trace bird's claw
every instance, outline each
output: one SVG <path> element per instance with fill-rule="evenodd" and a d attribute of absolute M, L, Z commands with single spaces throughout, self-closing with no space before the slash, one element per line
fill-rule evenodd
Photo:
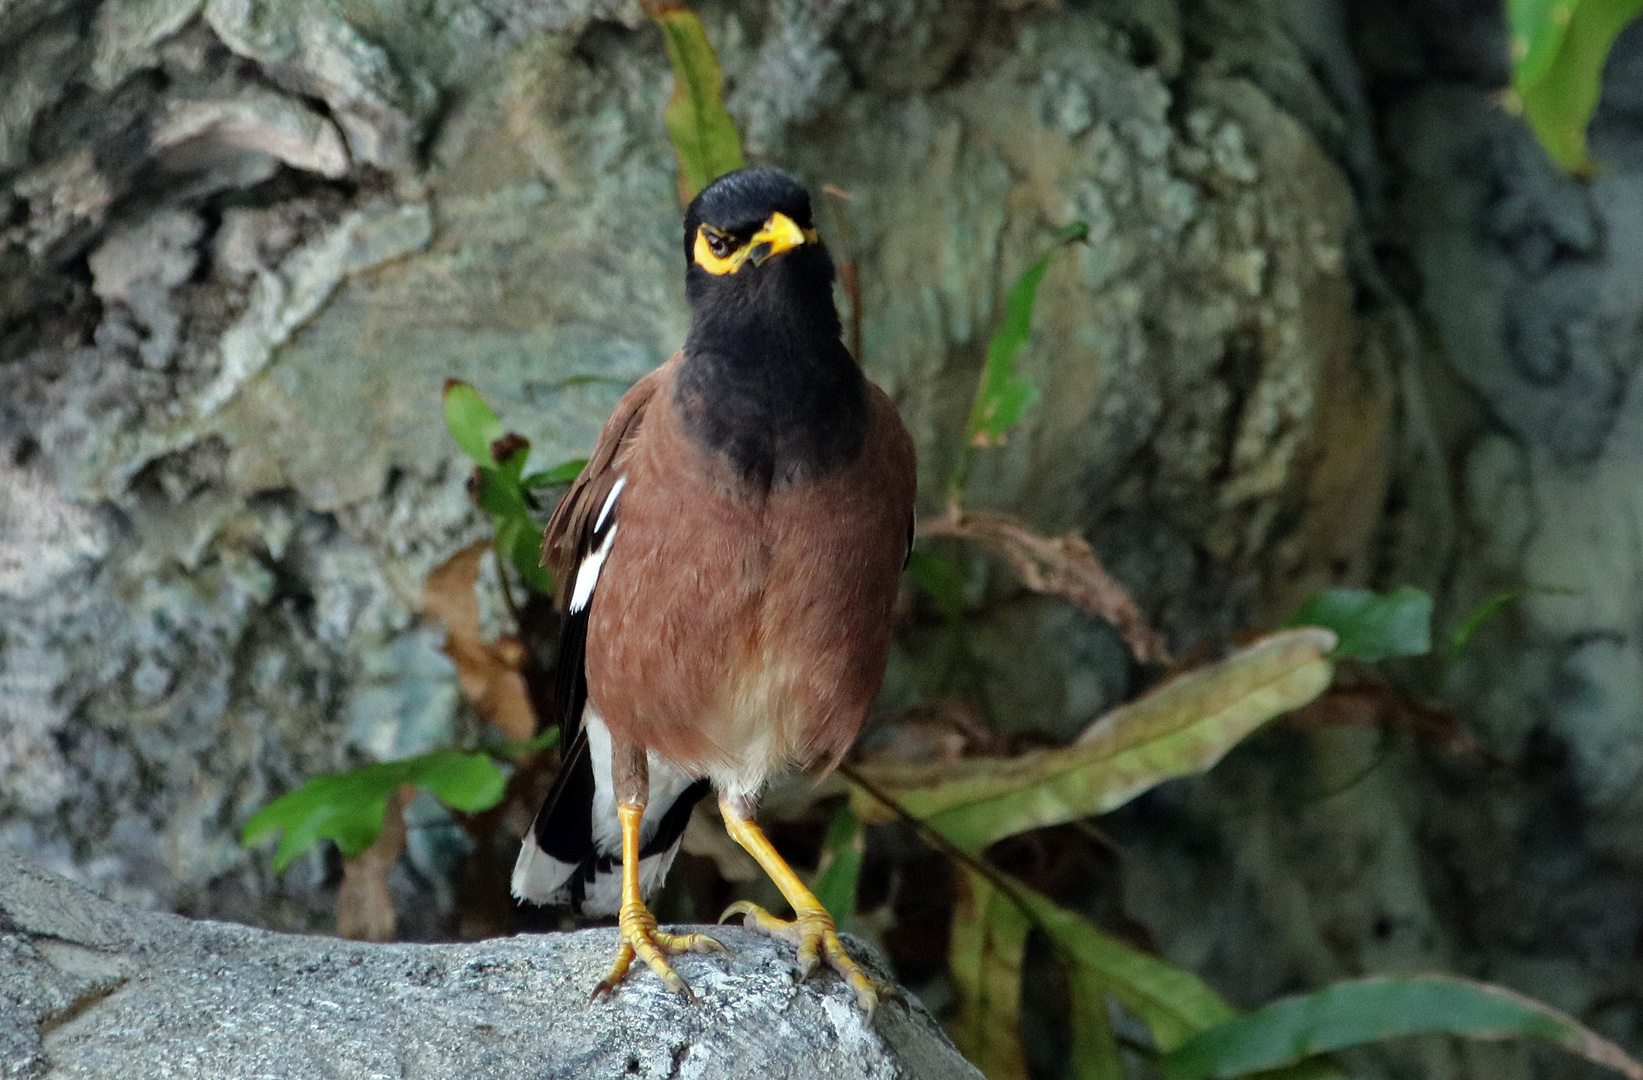
<path fill-rule="evenodd" d="M 693 1002 L 695 997 L 689 987 L 668 962 L 667 956 L 688 953 L 730 952 L 723 944 L 710 936 L 697 933 L 675 934 L 659 929 L 656 919 L 642 903 L 623 906 L 619 921 L 621 939 L 610 973 L 595 988 L 590 998 L 590 1002 L 609 994 L 626 978 L 635 957 L 643 959 L 669 989 Z"/>
<path fill-rule="evenodd" d="M 744 916 L 744 925 L 795 946 L 800 980 L 808 978 L 824 958 L 829 966 L 843 978 L 853 991 L 858 1005 L 867 1016 L 871 1017 L 880 999 L 896 992 L 894 986 L 871 978 L 843 948 L 831 916 L 823 909 L 800 909 L 792 921 L 777 918 L 761 907 L 748 901 L 739 901 L 729 906 L 718 920 L 722 923 L 738 914 Z"/>

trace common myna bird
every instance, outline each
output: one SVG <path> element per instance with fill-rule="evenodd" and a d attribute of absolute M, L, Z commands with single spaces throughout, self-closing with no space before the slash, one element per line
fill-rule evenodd
<path fill-rule="evenodd" d="M 915 486 L 914 446 L 890 399 L 866 378 L 841 340 L 830 257 L 817 235 L 806 189 L 781 170 L 744 169 L 719 178 L 693 199 L 685 218 L 686 294 L 693 320 L 683 350 L 631 387 L 606 423 L 590 458 L 545 528 L 543 559 L 554 573 L 567 623 L 558 664 L 566 752 L 560 774 L 523 844 L 512 878 L 515 897 L 619 916 L 621 944 L 596 997 L 620 984 L 637 954 L 674 990 L 690 995 L 667 955 L 722 949 L 711 937 L 661 931 L 644 900 L 663 882 L 694 804 L 713 786 L 728 833 L 765 869 L 794 910 L 791 922 L 743 901 L 725 912 L 797 946 L 800 969 L 806 976 L 822 958 L 848 981 L 863 1009 L 873 1010 L 879 988 L 842 949 L 831 917 L 754 822 L 755 808 L 766 780 L 791 768 L 833 769 L 855 737 L 885 675 L 897 586 L 912 540 Z"/>

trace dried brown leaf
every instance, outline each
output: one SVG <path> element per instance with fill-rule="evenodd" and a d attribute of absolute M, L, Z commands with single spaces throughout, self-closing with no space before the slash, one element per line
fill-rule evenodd
<path fill-rule="evenodd" d="M 447 626 L 447 638 L 444 649 L 456 668 L 463 693 L 479 713 L 512 741 L 528 741 L 536 733 L 537 723 L 521 670 L 524 660 L 524 648 L 516 637 L 505 635 L 492 644 L 482 640 L 479 607 L 474 588 L 482 560 L 493 549 L 489 541 L 480 541 L 465 547 L 430 573 L 423 594 L 423 613 Z"/>
<path fill-rule="evenodd" d="M 1338 671 L 1334 685 L 1321 696 L 1289 714 L 1282 723 L 1290 728 L 1370 727 L 1405 733 L 1421 742 L 1453 753 L 1479 757 L 1488 756 L 1482 745 L 1451 711 L 1416 700 L 1371 670 L 1355 679 L 1345 671 Z"/>
<path fill-rule="evenodd" d="M 1135 656 L 1146 663 L 1168 664 L 1170 657 L 1166 643 L 1148 624 L 1127 592 L 1101 565 L 1087 542 L 1075 531 L 1055 537 L 1041 536 L 1015 517 L 983 511 L 964 510 L 959 513 L 920 521 L 917 532 L 924 537 L 949 537 L 972 542 L 1005 560 L 1032 591 L 1064 597 L 1079 607 L 1108 621 L 1117 629 Z"/>
<path fill-rule="evenodd" d="M 344 939 L 378 942 L 390 942 L 396 939 L 397 915 L 387 882 L 389 872 L 405 848 L 407 831 L 403 810 L 417 794 L 415 785 L 402 785 L 396 794 L 389 799 L 382 829 L 376 840 L 355 858 L 344 860 L 342 881 L 337 898 L 337 935 Z"/>

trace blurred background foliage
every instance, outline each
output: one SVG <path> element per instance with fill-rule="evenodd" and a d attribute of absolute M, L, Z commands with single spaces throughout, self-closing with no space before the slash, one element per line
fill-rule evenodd
<path fill-rule="evenodd" d="M 924 510 L 885 701 L 839 778 L 773 791 L 764 816 L 844 927 L 875 939 L 990 1077 L 1561 1075 L 1583 1069 L 1637 1076 L 1638 1011 L 1634 937 L 1605 974 L 1590 953 L 1633 923 L 1562 910 L 1486 927 L 1406 893 L 1415 877 L 1463 895 L 1491 877 L 1454 846 L 1554 830 L 1500 865 L 1529 866 L 1537 891 L 1584 872 L 1587 898 L 1642 892 L 1626 838 L 1568 840 L 1631 804 L 1637 697 L 1592 701 L 1629 678 L 1636 642 L 1568 615 L 1615 564 L 1614 543 L 1565 504 L 1576 545 L 1520 518 L 1557 512 L 1558 486 L 1588 484 L 1601 515 L 1625 521 L 1627 381 L 1639 326 L 1635 292 L 1596 289 L 1615 318 L 1583 322 L 1559 281 L 1550 324 L 1506 320 L 1530 393 L 1511 392 L 1447 339 L 1445 298 L 1513 287 L 1467 277 L 1464 247 L 1422 249 L 1407 233 L 1445 226 L 1434 145 L 1482 176 L 1488 220 L 1527 282 L 1559 263 L 1625 261 L 1602 230 L 1636 208 L 1626 34 L 1637 0 L 1406 10 L 1395 4 L 944 4 L 772 12 L 756 46 L 739 8 L 667 6 L 636 12 L 503 6 L 397 26 L 385 8 L 314 3 L 261 21 L 213 3 L 62 5 L 0 11 L 19 48 L 0 67 L 6 288 L 0 362 L 11 456 L 0 600 L 55 599 L 0 637 L 1 839 L 109 889 L 182 909 L 371 938 L 473 936 L 566 924 L 508 904 L 505 872 L 555 763 L 546 719 L 556 621 L 535 552 L 541 524 L 616 393 L 678 342 L 673 202 L 749 157 L 806 171 L 838 262 L 852 348 L 901 401 L 921 445 Z M 704 806 L 660 911 L 675 920 L 708 919 L 732 899 L 773 900 Z M 1320 1058 L 1394 1036 L 1529 1037 L 1571 1052 L 1565 1059 L 1428 1041 Z M 192 685 L 176 650 L 223 654 L 221 685 Z M 1468 823 L 1457 804 L 1408 817 L 1425 784 L 1502 820 Z M 158 794 L 170 818 L 151 844 L 126 803 Z M 1522 643 L 1554 625 L 1567 641 L 1552 666 Z M 1149 398 L 1120 373 L 1152 362 L 1168 369 Z M 191 770 L 177 724 L 218 737 Z M 1431 45 L 1458 25 L 1492 60 Z M 1608 756 L 1616 779 L 1569 769 L 1569 754 Z M 546 450 L 546 461 L 486 403 L 494 394 Z M 1488 121 L 1445 80 L 1487 88 Z M 1444 128 L 1495 133 L 1481 158 Z M 1604 873 L 1544 862 L 1572 845 Z M 1026 99 L 994 114 L 990 78 Z M 1525 157 L 1515 111 L 1550 165 Z M 1317 853 L 1384 877 L 1379 891 Z M 1501 979 L 1541 1001 L 1439 971 Z M 98 782 L 71 802 L 63 787 L 78 772 Z M 934 213 L 895 185 L 929 186 Z M 1522 559 L 1539 542 L 1569 559 Z"/>

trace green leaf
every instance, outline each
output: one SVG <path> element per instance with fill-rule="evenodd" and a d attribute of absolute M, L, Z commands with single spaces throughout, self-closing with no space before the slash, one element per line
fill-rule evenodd
<path fill-rule="evenodd" d="M 1546 73 L 1563 43 L 1577 0 L 1507 0 L 1513 67 L 1513 84 L 1520 92 L 1538 82 Z"/>
<path fill-rule="evenodd" d="M 1019 1021 L 1023 955 L 1031 923 L 1026 912 L 981 875 L 961 865 L 959 901 L 954 914 L 948 964 L 960 1010 L 949 1026 L 953 1041 L 963 1055 L 982 1070 L 990 1080 L 1027 1080 L 1028 1071 L 1019 1033 Z"/>
<path fill-rule="evenodd" d="M 865 844 L 864 828 L 847 801 L 834 816 L 824 842 L 814 892 L 817 898 L 832 916 L 841 927 L 854 916 L 857 891 Z"/>
<path fill-rule="evenodd" d="M 1476 632 L 1504 612 L 1507 608 L 1527 595 L 1528 590 L 1521 589 L 1496 593 L 1472 610 L 1451 635 L 1447 655 L 1447 663 L 1452 665 L 1464 654 Z"/>
<path fill-rule="evenodd" d="M 571 483 L 578 477 L 587 463 L 586 459 L 574 459 L 565 462 L 550 470 L 533 473 L 523 478 L 521 485 L 527 489 L 533 489 Z"/>
<path fill-rule="evenodd" d="M 1371 662 L 1393 657 L 1423 655 L 1431 651 L 1432 598 L 1413 586 L 1404 586 L 1391 593 L 1380 596 L 1366 589 L 1340 588 L 1322 590 L 1308 599 L 1290 622 L 1289 626 L 1321 626 L 1333 631 L 1340 637 L 1335 657 L 1352 657 Z"/>
<path fill-rule="evenodd" d="M 487 745 L 484 749 L 496 757 L 511 760 L 516 760 L 527 755 L 549 749 L 557 745 L 559 733 L 557 728 L 551 727 L 529 740 L 521 741 L 513 741 Z"/>
<path fill-rule="evenodd" d="M 1165 1063 L 1168 1080 L 1199 1080 L 1236 1077 L 1301 1061 L 1310 1056 L 1394 1037 L 1439 1034 L 1495 1039 L 1521 1036 L 1546 1040 L 1635 1080 L 1643 1080 L 1643 1066 L 1616 1046 L 1557 1010 L 1499 987 L 1446 976 L 1375 977 L 1340 983 L 1311 994 L 1285 998 L 1199 1034 L 1170 1053 Z"/>
<path fill-rule="evenodd" d="M 496 519 L 513 518 L 529 520 L 523 489 L 517 481 L 498 469 L 490 466 L 480 466 L 475 469 L 479 479 L 476 501 L 482 510 Z"/>
<path fill-rule="evenodd" d="M 1071 1080 L 1127 1080 L 1120 1051 L 1108 1009 L 1106 983 L 1095 971 L 1082 965 L 1072 965 L 1068 973 L 1068 981 L 1071 1010 L 1071 1045 L 1068 1064 Z"/>
<path fill-rule="evenodd" d="M 516 487 L 520 486 L 522 476 L 529 456 L 530 444 L 528 439 L 514 433 L 509 433 L 492 443 L 491 452 L 500 474 Z"/>
<path fill-rule="evenodd" d="M 554 587 L 551 572 L 540 564 L 542 539 L 541 529 L 521 512 L 521 515 L 496 518 L 496 549 L 505 556 L 531 591 L 548 596 L 553 595 Z"/>
<path fill-rule="evenodd" d="M 426 790 L 452 809 L 465 812 L 478 812 L 494 806 L 501 800 L 506 780 L 488 754 L 444 751 L 427 755 L 417 760 L 422 764 L 411 773 L 409 781 Z"/>
<path fill-rule="evenodd" d="M 1330 685 L 1334 668 L 1327 655 L 1336 645 L 1335 635 L 1317 627 L 1282 632 L 1180 677 L 1100 718 L 1071 748 L 1032 751 L 1009 758 L 971 758 L 951 764 L 879 764 L 858 766 L 858 774 L 963 851 L 977 853 L 1006 836 L 1110 811 L 1165 780 L 1209 769 L 1235 744 L 1275 716 L 1309 702 Z M 863 788 L 851 789 L 857 815 L 869 823 L 890 819 L 884 807 Z"/>
<path fill-rule="evenodd" d="M 1088 224 L 1076 222 L 1057 231 L 1051 248 L 1031 265 L 1014 283 L 1006 297 L 1004 319 L 989 341 L 985 362 L 966 432 L 966 440 L 973 445 L 989 446 L 1001 444 L 1040 395 L 1039 387 L 1016 371 L 1016 357 L 1029 338 L 1038 290 L 1055 251 L 1068 243 L 1082 240 L 1088 236 Z"/>
<path fill-rule="evenodd" d="M 909 555 L 908 570 L 914 580 L 931 598 L 945 619 L 951 624 L 962 621 L 965 606 L 963 584 L 959 571 L 949 560 L 928 551 L 915 550 Z"/>
<path fill-rule="evenodd" d="M 273 860 L 275 871 L 281 871 L 321 840 L 333 840 L 345 858 L 355 858 L 374 842 L 383 825 L 388 798 L 404 783 L 423 787 L 455 809 L 473 812 L 494 806 L 502 797 L 505 781 L 487 754 L 446 750 L 403 760 L 381 763 L 341 773 L 312 778 L 300 788 L 274 801 L 247 821 L 241 843 L 251 847 L 275 832 L 283 832 Z"/>
<path fill-rule="evenodd" d="M 494 467 L 491 445 L 505 434 L 501 423 L 494 412 L 471 385 L 452 378 L 446 382 L 443 392 L 443 404 L 447 427 L 460 448 L 480 467 Z"/>
<path fill-rule="evenodd" d="M 1234 1010 L 1195 975 L 1112 938 L 1083 916 L 1058 905 L 1012 878 L 1011 890 L 1025 906 L 1035 924 L 1048 936 L 1075 977 L 1085 980 L 1082 994 L 1109 994 L 1147 1026 L 1160 1050 L 1168 1052 L 1199 1032 L 1226 1022 L 1234 1017 Z"/>
<path fill-rule="evenodd" d="M 723 75 L 715 53 L 697 16 L 681 3 L 662 3 L 649 11 L 662 31 L 675 82 L 663 116 L 677 155 L 681 199 L 687 202 L 717 177 L 743 167 L 739 135 L 722 102 Z"/>
<path fill-rule="evenodd" d="M 1643 0 L 1564 0 L 1564 2 L 1524 4 L 1522 13 L 1513 8 L 1514 49 L 1516 53 L 1521 16 L 1525 46 L 1524 59 L 1515 66 L 1513 89 L 1538 140 L 1560 166 L 1577 174 L 1590 174 L 1597 166 L 1587 153 L 1586 128 L 1600 97 L 1603 67 L 1615 38 L 1643 9 Z M 1567 23 L 1561 30 L 1555 24 L 1567 14 Z"/>

